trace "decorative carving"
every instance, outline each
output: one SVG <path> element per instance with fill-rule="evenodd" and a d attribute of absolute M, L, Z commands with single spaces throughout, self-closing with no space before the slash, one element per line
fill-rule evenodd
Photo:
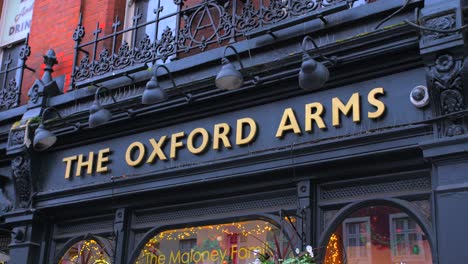
<path fill-rule="evenodd" d="M 13 178 L 15 187 L 16 199 L 16 206 L 19 208 L 28 208 L 31 204 L 31 198 L 33 190 L 30 169 L 30 158 L 27 153 L 17 156 L 13 159 L 12 164 Z"/>
<path fill-rule="evenodd" d="M 456 90 L 446 90 L 441 92 L 441 98 L 442 114 L 448 114 L 460 111 L 464 109 L 463 96 L 460 91 Z"/>
<path fill-rule="evenodd" d="M 33 103 L 37 103 L 37 102 L 40 97 L 39 89 L 40 90 L 39 84 L 35 83 L 28 92 L 28 96 Z"/>
<path fill-rule="evenodd" d="M 445 115 L 461 111 L 465 109 L 465 100 L 462 92 L 463 88 L 462 74 L 463 64 L 463 60 L 456 60 L 451 54 L 444 54 L 437 57 L 435 65 L 430 68 L 432 89 L 435 94 L 436 100 L 439 106 L 439 110 L 440 114 Z M 446 136 L 451 136 L 463 134 L 466 130 L 463 123 L 463 120 L 459 119 L 444 120 L 443 129 L 443 134 Z"/>
<path fill-rule="evenodd" d="M 426 19 L 423 23 L 423 26 L 434 29 L 443 30 L 448 30 L 455 29 L 456 27 L 456 15 L 455 13 L 451 13 L 442 16 L 434 17 Z M 426 43 L 442 38 L 444 38 L 450 35 L 450 34 L 446 33 L 442 33 L 431 31 L 426 31 L 422 39 L 423 42 Z M 451 33 L 451 34 L 455 34 L 456 33 Z"/>
<path fill-rule="evenodd" d="M 13 148 L 16 146 L 22 146 L 24 143 L 26 132 L 26 128 L 25 126 L 23 127 L 19 127 L 11 130 L 9 134 L 9 139 L 8 148 Z"/>

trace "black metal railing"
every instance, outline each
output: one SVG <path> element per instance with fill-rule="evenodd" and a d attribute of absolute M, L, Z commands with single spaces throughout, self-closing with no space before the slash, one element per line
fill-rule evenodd
<path fill-rule="evenodd" d="M 24 69 L 28 69 L 34 72 L 34 70 L 30 68 L 26 65 L 26 61 L 29 56 L 31 50 L 28 42 L 29 38 L 27 36 L 24 43 L 21 47 L 20 45 L 18 54 L 14 54 L 13 58 L 11 53 L 3 54 L 7 56 L 7 57 L 3 59 L 3 66 L 0 72 L 0 79 L 1 83 L 0 92 L 0 111 L 7 110 L 16 107 L 20 105 L 21 93 L 21 89 L 23 78 Z"/>
<path fill-rule="evenodd" d="M 71 90 L 79 86 L 75 84 L 85 81 L 99 80 L 101 76 L 134 66 L 155 61 L 165 62 L 169 59 L 175 59 L 187 56 L 214 47 L 223 45 L 241 40 L 247 32 L 271 25 L 287 19 L 300 16 L 307 13 L 345 2 L 351 7 L 355 4 L 368 0 L 200 0 L 196 5 L 188 5 L 182 0 L 160 0 L 155 8 L 150 7 L 145 10 L 137 10 L 131 20 L 131 26 L 126 29 L 117 16 L 112 26 L 112 34 L 101 36 L 102 31 L 98 22 L 93 33 L 93 38 L 83 43 L 85 32 L 81 18 L 73 36 L 75 43 L 74 67 L 72 75 Z M 161 5 L 163 1 L 165 6 Z"/>

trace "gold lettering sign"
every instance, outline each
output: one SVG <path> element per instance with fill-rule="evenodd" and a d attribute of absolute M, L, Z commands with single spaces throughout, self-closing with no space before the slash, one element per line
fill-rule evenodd
<path fill-rule="evenodd" d="M 242 146 L 254 143 L 258 133 L 258 123 L 252 118 L 247 117 L 236 120 L 236 128 L 231 127 L 228 123 L 215 123 L 211 129 L 199 127 L 189 131 L 187 135 L 185 131 L 174 133 L 170 135 L 162 135 L 159 139 L 151 138 L 129 144 L 124 155 L 126 166 L 137 167 L 145 164 L 152 165 L 160 161 L 174 160 L 178 158 L 178 153 L 185 150 L 194 155 L 199 155 L 211 149 L 219 151 L 223 148 L 228 149 L 233 148 L 232 142 L 237 146 Z M 293 108 L 287 108 L 283 110 L 282 115 L 277 127 L 275 137 L 280 139 L 289 134 L 299 136 L 306 132 L 311 135 L 315 126 L 319 129 L 327 129 L 327 125 L 324 119 L 325 107 L 321 102 L 312 102 L 304 105 L 304 114 L 297 114 Z M 71 179 L 72 172 L 77 177 L 82 177 L 83 169 L 89 175 L 96 173 L 107 173 L 111 171 L 109 167 L 112 153 L 111 148 L 105 148 L 96 152 L 90 151 L 86 154 L 79 154 L 63 158 L 62 161 L 65 165 L 64 179 Z M 350 118 L 357 123 L 361 121 L 361 111 L 362 105 L 360 93 L 355 93 L 345 102 L 337 97 L 331 99 L 332 125 L 337 128 L 341 126 L 342 118 Z M 372 108 L 367 114 L 368 119 L 377 119 L 383 116 L 386 110 L 386 105 L 378 98 L 385 95 L 385 88 L 379 87 L 371 90 L 367 96 L 367 102 Z M 235 133 L 235 141 L 231 140 L 231 131 Z"/>

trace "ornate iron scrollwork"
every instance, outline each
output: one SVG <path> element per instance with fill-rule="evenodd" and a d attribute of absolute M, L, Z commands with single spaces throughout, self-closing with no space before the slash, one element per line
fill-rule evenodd
<path fill-rule="evenodd" d="M 11 67 L 13 62 L 10 54 L 6 59 L 4 65 L 4 70 L 0 71 L 0 74 L 4 76 L 1 81 L 2 85 L 0 92 L 0 110 L 7 110 L 19 106 L 20 102 L 21 92 L 22 76 L 25 68 L 32 70 L 26 66 L 26 59 L 30 56 L 31 52 L 31 48 L 28 44 L 28 39 L 27 37 L 24 44 L 20 49 L 18 56 L 20 61 L 18 66 Z M 14 77 L 9 79 L 12 75 Z M 19 76 L 16 74 L 19 73 Z"/>
<path fill-rule="evenodd" d="M 243 7 L 242 13 L 241 15 L 236 17 L 237 19 L 237 25 L 236 23 L 237 28 L 236 28 L 238 32 L 244 33 L 254 29 L 258 27 L 260 18 L 259 15 L 260 15 L 260 11 L 256 9 L 251 0 L 247 0 Z"/>
<path fill-rule="evenodd" d="M 133 65 L 161 60 L 163 62 L 182 54 L 203 51 L 211 47 L 216 47 L 243 37 L 245 33 L 267 25 L 346 1 L 352 5 L 353 0 L 280 0 L 262 1 L 255 3 L 251 0 L 201 0 L 196 4 L 192 3 L 185 5 L 184 0 L 173 0 L 172 2 L 161 1 L 161 6 L 154 10 L 155 19 L 151 21 L 142 21 L 142 15 L 139 9 L 133 19 L 133 26 L 128 30 L 119 30 L 122 24 L 117 17 L 112 26 L 113 32 L 110 36 L 100 37 L 101 30 L 98 25 L 93 34 L 95 40 L 80 44 L 85 34 L 85 30 L 80 21 L 72 36 L 76 43 L 75 58 L 76 64 L 72 78 L 72 83 L 82 81 Z M 161 11 L 170 9 L 162 5 L 176 5 L 171 9 L 177 11 L 169 15 Z M 123 39 L 119 48 L 117 41 Z M 96 48 L 103 49 L 97 54 Z"/>
<path fill-rule="evenodd" d="M 1 95 L 0 99 L 0 109 L 10 109 L 18 106 L 19 104 L 20 88 L 19 88 L 15 79 L 10 79 L 7 86 L 3 88 L 2 92 L 0 94 Z"/>

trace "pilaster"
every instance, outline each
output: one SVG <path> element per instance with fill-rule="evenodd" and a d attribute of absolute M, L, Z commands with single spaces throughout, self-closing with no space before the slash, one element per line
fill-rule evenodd
<path fill-rule="evenodd" d="M 425 28 L 420 31 L 420 51 L 427 70 L 427 82 L 430 99 L 430 106 L 434 117 L 441 117 L 439 122 L 434 125 L 434 140 L 430 142 L 424 142 L 420 144 L 424 156 L 432 165 L 432 187 L 433 191 L 432 204 L 433 225 L 435 229 L 437 258 L 433 263 L 457 263 L 461 259 L 468 259 L 468 252 L 458 250 L 460 241 L 464 240 L 468 235 L 468 229 L 464 220 L 468 215 L 462 208 L 468 203 L 468 155 L 468 120 L 466 116 L 458 113 L 467 110 L 468 88 L 468 71 L 466 31 L 459 30 L 464 26 L 466 20 L 463 11 L 464 0 L 426 0 L 423 8 L 420 12 L 418 23 Z"/>
<path fill-rule="evenodd" d="M 313 245 L 314 241 L 313 240 L 315 233 L 313 229 L 314 226 L 313 221 L 313 208 L 315 207 L 313 203 L 313 194 L 312 185 L 310 180 L 306 180 L 298 182 L 297 187 L 298 201 L 297 216 L 298 214 L 297 228 L 302 240 L 302 250 L 304 250 L 306 245 Z"/>

